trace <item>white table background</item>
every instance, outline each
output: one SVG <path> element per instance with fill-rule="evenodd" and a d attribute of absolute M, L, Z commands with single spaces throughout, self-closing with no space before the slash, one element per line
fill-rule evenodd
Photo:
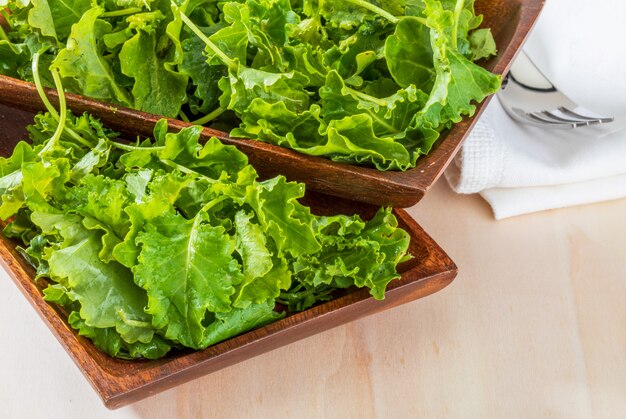
<path fill-rule="evenodd" d="M 626 418 L 626 200 L 541 213 L 495 222 L 486 203 L 476 196 L 456 196 L 441 181 L 411 213 L 457 262 L 461 273 L 449 287 L 429 297 L 346 325 L 265 354 L 117 411 L 107 411 L 84 378 L 4 272 L 0 277 L 0 418 L 210 418 L 214 417 L 359 418 Z"/>

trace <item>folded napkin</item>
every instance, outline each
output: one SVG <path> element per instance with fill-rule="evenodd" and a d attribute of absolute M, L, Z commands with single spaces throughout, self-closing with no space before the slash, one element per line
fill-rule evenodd
<path fill-rule="evenodd" d="M 570 130 L 555 130 L 539 128 L 515 122 L 505 113 L 498 100 L 494 98 L 470 134 L 463 147 L 445 174 L 450 185 L 458 193 L 480 193 L 492 207 L 496 220 L 537 211 L 626 197 L 626 75 L 626 55 L 621 53 L 620 43 L 626 38 L 626 26 L 620 22 L 626 11 L 626 1 L 598 0 L 592 7 L 584 0 L 549 0 L 525 48 L 528 54 L 557 87 L 582 106 L 616 118 L 615 122 L 603 126 Z"/>

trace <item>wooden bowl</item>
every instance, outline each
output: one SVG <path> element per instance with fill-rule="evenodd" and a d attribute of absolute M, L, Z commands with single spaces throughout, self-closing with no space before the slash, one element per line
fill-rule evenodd
<path fill-rule="evenodd" d="M 335 196 L 348 198 L 355 201 L 398 207 L 408 207 L 418 202 L 439 177 L 450 162 L 487 103 L 488 99 L 477 107 L 476 115 L 467 118 L 442 135 L 428 155 L 420 158 L 416 167 L 405 172 L 380 172 L 374 169 L 333 162 L 324 158 L 309 156 L 281 147 L 252 140 L 232 138 L 226 133 L 207 128 L 202 135 L 207 138 L 214 136 L 229 144 L 233 144 L 249 156 L 251 162 L 264 177 L 272 177 L 281 173 L 289 179 L 306 183 L 309 189 Z M 535 22 L 543 5 L 544 0 L 476 0 L 476 11 L 485 15 L 484 25 L 492 29 L 499 51 L 497 56 L 480 64 L 499 75 L 505 73 Z M 128 134 L 150 136 L 159 116 L 115 106 L 76 95 L 67 95 L 68 106 L 78 113 L 89 112 L 99 117 L 109 127 Z M 45 110 L 33 84 L 0 75 L 0 103 L 32 111 Z M 172 119 L 169 127 L 176 131 L 190 124 Z M 56 99 L 56 92 L 47 91 L 54 104 Z"/>
<path fill-rule="evenodd" d="M 335 299 L 261 328 L 251 331 L 198 352 L 184 351 L 174 352 L 162 359 L 154 361 L 126 361 L 112 358 L 99 350 L 89 340 L 79 336 L 67 323 L 65 314 L 58 306 L 43 301 L 42 290 L 44 284 L 34 282 L 34 270 L 15 249 L 17 243 L 0 234 L 0 262 L 24 295 L 69 354 L 108 408 L 117 408 L 295 341 L 354 320 L 431 294 L 445 287 L 455 278 L 457 269 L 454 263 L 404 210 L 395 210 L 400 225 L 411 235 L 410 252 L 415 258 L 399 266 L 402 277 L 389 285 L 385 300 L 375 301 L 366 290 L 350 289 Z M 328 215 L 341 213 L 350 214 L 357 213 L 366 219 L 373 216 L 378 207 L 310 192 L 304 200 L 314 213 Z M 33 115 L 0 105 L 0 156 L 8 156 L 19 139 L 25 136 L 24 126 L 31 121 Z"/>

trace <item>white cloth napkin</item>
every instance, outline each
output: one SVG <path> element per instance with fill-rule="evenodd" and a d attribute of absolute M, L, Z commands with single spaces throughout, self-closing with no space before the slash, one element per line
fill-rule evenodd
<path fill-rule="evenodd" d="M 535 29 L 525 47 L 525 51 L 557 87 L 581 105 L 596 112 L 615 117 L 615 122 L 599 127 L 570 130 L 550 130 L 517 123 L 507 116 L 498 100 L 494 98 L 464 144 L 462 149 L 446 173 L 446 179 L 457 193 L 480 193 L 492 207 L 496 220 L 532 212 L 626 197 L 626 48 L 621 46 L 626 36 L 626 25 L 622 24 L 626 12 L 626 3 L 622 0 L 599 0 L 591 5 L 585 0 L 548 0 Z"/>

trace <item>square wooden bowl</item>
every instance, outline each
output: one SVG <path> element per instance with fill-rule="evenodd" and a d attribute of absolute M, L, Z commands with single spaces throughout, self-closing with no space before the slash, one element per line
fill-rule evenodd
<path fill-rule="evenodd" d="M 57 306 L 44 301 L 42 291 L 46 284 L 33 282 L 35 271 L 16 250 L 17 243 L 0 234 L 0 263 L 8 272 L 26 298 L 44 321 L 109 408 L 117 408 L 287 344 L 362 317 L 432 294 L 448 285 L 456 277 L 457 267 L 446 254 L 404 210 L 395 210 L 400 226 L 410 233 L 410 252 L 415 258 L 399 266 L 402 277 L 390 284 L 384 300 L 376 302 L 365 289 L 352 289 L 341 293 L 333 300 L 212 346 L 202 351 L 175 351 L 162 359 L 154 361 L 127 361 L 112 358 L 99 350 L 89 340 L 79 336 L 66 322 L 66 314 Z M 0 156 L 8 157 L 18 140 L 25 137 L 24 127 L 31 122 L 33 115 L 0 105 Z M 371 218 L 377 210 L 377 206 L 340 199 L 312 192 L 303 201 L 312 208 L 313 212 L 322 215 L 359 213 L 365 220 Z"/>
<path fill-rule="evenodd" d="M 272 177 L 281 173 L 291 180 L 305 182 L 310 190 L 372 204 L 405 207 L 414 205 L 437 180 L 454 156 L 488 101 L 477 106 L 476 114 L 472 118 L 467 118 L 442 135 L 430 153 L 420 158 L 416 167 L 405 172 L 380 172 L 374 169 L 333 162 L 328 159 L 304 155 L 288 149 L 257 141 L 231 138 L 227 133 L 206 128 L 202 135 L 208 139 L 214 136 L 229 144 L 233 144 L 248 155 L 251 162 L 264 177 Z M 476 11 L 484 15 L 484 25 L 492 29 L 499 51 L 498 55 L 480 64 L 497 74 L 505 73 L 535 22 L 543 5 L 544 0 L 476 0 Z M 98 117 L 109 127 L 127 134 L 150 136 L 159 116 L 116 106 L 75 95 L 67 95 L 68 106 L 77 113 L 89 112 Z M 45 110 L 33 84 L 0 75 L 0 103 L 27 110 L 36 111 Z M 178 130 L 190 124 L 171 119 L 169 127 L 173 130 Z M 56 93 L 49 90 L 47 94 L 56 102 Z"/>

